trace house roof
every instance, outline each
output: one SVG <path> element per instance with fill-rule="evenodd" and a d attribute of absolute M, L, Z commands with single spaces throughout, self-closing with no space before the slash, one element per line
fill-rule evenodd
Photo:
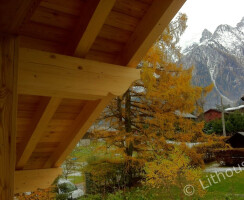
<path fill-rule="evenodd" d="M 244 132 L 237 132 L 241 135 L 244 136 Z"/>
<path fill-rule="evenodd" d="M 18 96 L 17 109 L 17 133 L 11 137 L 12 147 L 16 146 L 16 164 L 15 173 L 24 178 L 16 179 L 15 192 L 28 191 L 34 187 L 42 187 L 47 178 L 46 174 L 52 173 L 55 168 L 59 167 L 78 142 L 82 138 L 99 114 L 114 96 L 123 94 L 134 81 L 140 78 L 140 73 L 135 68 L 162 32 L 184 3 L 185 0 L 70 0 L 8 0 L 0 5 L 0 30 L 1 34 L 7 35 L 6 44 L 14 46 L 3 50 L 16 50 L 15 45 L 18 45 L 18 56 L 12 58 L 18 64 L 18 71 L 17 92 Z M 33 183 L 34 179 L 27 178 L 29 173 L 35 174 L 36 179 L 45 177 L 45 181 Z M 4 158 L 8 158 L 9 151 L 5 151 L 6 155 Z M 16 38 L 12 35 L 18 35 L 18 44 Z M 9 107 L 15 108 L 15 104 Z M 8 62 L 12 57 L 8 57 Z M 6 74 L 6 78 L 11 73 Z"/>
<path fill-rule="evenodd" d="M 175 114 L 182 117 L 187 118 L 196 119 L 198 118 L 194 115 L 190 113 L 181 113 L 180 111 L 176 111 Z"/>
<path fill-rule="evenodd" d="M 210 109 L 209 109 L 203 113 L 207 113 L 213 111 L 221 113 L 222 112 L 217 109 L 212 108 Z"/>
<path fill-rule="evenodd" d="M 244 132 L 238 132 L 236 133 L 232 136 L 225 142 L 229 143 L 233 148 L 244 148 Z"/>
<path fill-rule="evenodd" d="M 226 113 L 227 112 L 243 109 L 244 107 L 244 105 L 240 105 L 240 106 L 229 108 L 225 109 Z"/>

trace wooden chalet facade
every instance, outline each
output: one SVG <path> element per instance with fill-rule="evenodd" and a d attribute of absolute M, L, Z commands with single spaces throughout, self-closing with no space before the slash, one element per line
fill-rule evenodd
<path fill-rule="evenodd" d="M 61 173 L 60 166 L 100 113 L 115 96 L 122 95 L 134 81 L 140 78 L 140 72 L 135 68 L 143 57 L 184 3 L 186 0 L 3 0 L 0 6 L 0 58 L 1 62 L 0 75 L 0 187 L 0 199 L 5 200 L 13 199 L 14 193 L 30 191 L 40 188 L 48 187 L 57 175 Z"/>
<path fill-rule="evenodd" d="M 230 147 L 237 148 L 243 148 L 244 150 L 244 132 L 238 132 L 236 133 L 227 140 L 226 143 L 230 144 L 232 146 Z"/>
<path fill-rule="evenodd" d="M 216 109 L 210 109 L 208 110 L 203 113 L 203 117 L 204 121 L 208 122 L 211 121 L 218 119 L 221 119 L 221 111 L 220 111 Z"/>

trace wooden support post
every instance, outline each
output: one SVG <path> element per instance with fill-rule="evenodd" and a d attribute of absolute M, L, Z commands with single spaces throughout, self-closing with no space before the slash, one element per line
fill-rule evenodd
<path fill-rule="evenodd" d="M 13 199 L 14 189 L 14 180 L 15 162 L 16 124 L 17 102 L 17 79 L 18 47 L 16 38 L 9 36 L 1 36 L 0 39 L 0 199 L 4 200 L 8 200 Z"/>

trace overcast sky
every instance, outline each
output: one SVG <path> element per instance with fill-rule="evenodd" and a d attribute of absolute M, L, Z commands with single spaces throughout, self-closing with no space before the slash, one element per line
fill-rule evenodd
<path fill-rule="evenodd" d="M 235 27 L 238 22 L 244 17 L 244 0 L 187 0 L 179 12 L 186 13 L 188 17 L 188 21 L 187 23 L 188 27 L 185 32 L 181 39 L 180 44 L 183 48 L 190 44 L 194 41 L 198 42 L 201 36 L 202 31 L 206 28 L 213 33 L 217 26 L 221 24 L 228 24 Z"/>

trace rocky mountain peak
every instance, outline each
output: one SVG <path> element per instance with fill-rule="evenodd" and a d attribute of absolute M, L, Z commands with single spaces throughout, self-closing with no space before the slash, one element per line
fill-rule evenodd
<path fill-rule="evenodd" d="M 244 95 L 244 83 L 243 79 L 244 75 L 244 16 L 241 21 L 234 27 L 224 24 L 217 27 L 213 34 L 206 29 L 202 32 L 202 36 L 199 43 L 194 44 L 183 51 L 183 56 L 180 62 L 186 68 L 194 66 L 193 76 L 192 81 L 194 85 L 201 86 L 206 86 L 212 83 L 214 84 L 214 88 L 212 92 L 208 95 L 205 106 L 205 109 L 215 107 L 215 105 L 220 103 L 220 96 L 223 97 L 224 104 L 231 104 L 235 102 L 240 99 L 240 95 Z"/>
<path fill-rule="evenodd" d="M 242 19 L 237 25 L 238 30 L 242 31 L 244 34 L 244 16 Z"/>
<path fill-rule="evenodd" d="M 205 29 L 204 30 L 202 33 L 202 36 L 200 40 L 200 44 L 201 43 L 206 40 L 210 39 L 212 36 L 212 34 L 209 30 Z"/>
<path fill-rule="evenodd" d="M 238 25 L 242 25 L 243 27 L 244 23 L 244 16 L 239 23 L 238 22 L 237 27 Z"/>
<path fill-rule="evenodd" d="M 231 31 L 232 29 L 232 27 L 231 26 L 226 24 L 221 24 L 223 25 L 219 25 L 216 29 L 214 33 L 215 34 L 220 34 L 227 31 Z"/>

